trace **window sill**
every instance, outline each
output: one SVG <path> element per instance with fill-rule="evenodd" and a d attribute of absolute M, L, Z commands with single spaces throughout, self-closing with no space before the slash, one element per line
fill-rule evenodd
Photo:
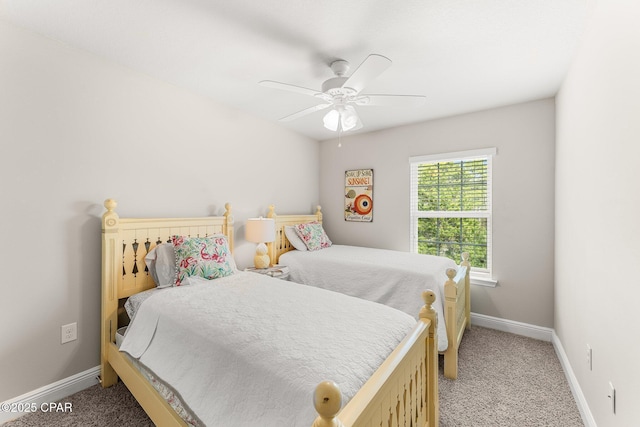
<path fill-rule="evenodd" d="M 470 277 L 472 286 L 473 285 L 475 285 L 487 287 L 496 287 L 498 284 L 498 280 L 485 275 L 474 275 L 472 272 Z"/>

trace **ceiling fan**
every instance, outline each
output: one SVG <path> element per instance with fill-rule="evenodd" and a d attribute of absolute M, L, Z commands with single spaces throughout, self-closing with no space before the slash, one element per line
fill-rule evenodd
<path fill-rule="evenodd" d="M 418 95 L 364 94 L 361 93 L 367 83 L 377 77 L 393 63 L 389 58 L 376 54 L 370 54 L 349 77 L 345 76 L 351 66 L 344 60 L 335 60 L 329 65 L 336 76 L 323 82 L 322 86 L 320 91 L 299 86 L 268 80 L 258 82 L 262 86 L 285 90 L 315 97 L 324 102 L 286 116 L 279 119 L 281 121 L 290 121 L 327 108 L 332 108 L 323 118 L 324 127 L 333 131 L 347 131 L 360 129 L 363 125 L 354 107 L 377 106 L 419 106 L 425 102 L 426 97 Z"/>

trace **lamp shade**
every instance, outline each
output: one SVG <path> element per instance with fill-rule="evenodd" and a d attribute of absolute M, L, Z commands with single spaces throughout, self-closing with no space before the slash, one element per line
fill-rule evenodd
<path fill-rule="evenodd" d="M 246 223 L 245 236 L 246 240 L 252 242 L 256 243 L 273 242 L 275 239 L 275 221 L 271 218 L 249 218 Z"/>

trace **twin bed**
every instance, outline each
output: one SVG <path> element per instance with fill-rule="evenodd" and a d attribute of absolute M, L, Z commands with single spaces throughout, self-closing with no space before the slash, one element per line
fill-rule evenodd
<path fill-rule="evenodd" d="M 104 387 L 112 386 L 120 377 L 156 425 L 216 425 L 239 426 L 250 425 L 273 426 L 434 426 L 438 426 L 438 380 L 437 315 L 432 306 L 437 293 L 425 290 L 418 319 L 386 306 L 361 299 L 253 273 L 238 271 L 230 255 L 233 251 L 234 223 L 229 204 L 223 216 L 200 218 L 120 218 L 115 211 L 117 203 L 110 198 L 105 204 L 102 226 L 102 261 L 101 382 Z M 233 269 L 210 281 L 195 276 L 184 279 L 181 285 L 158 289 L 144 258 L 155 248 L 172 241 L 173 235 L 199 243 L 205 240 L 216 246 L 213 251 L 201 250 L 203 256 L 225 261 L 225 267 Z M 118 332 L 128 323 L 125 306 L 131 307 L 130 301 L 144 294 L 146 301 L 138 306 L 123 338 Z M 178 259 L 178 263 L 192 269 L 191 259 Z"/>
<path fill-rule="evenodd" d="M 322 236 L 327 242 L 318 244 L 311 250 L 307 250 L 307 243 L 298 238 L 304 234 L 293 232 L 292 228 L 307 224 L 323 225 L 320 205 L 314 214 L 292 215 L 277 215 L 272 204 L 266 216 L 275 220 L 276 240 L 267 246 L 272 263 L 288 267 L 289 280 L 330 290 L 387 305 L 415 316 L 419 309 L 418 295 L 426 288 L 433 289 L 436 294 L 435 308 L 440 320 L 438 324 L 438 351 L 444 355 L 444 376 L 451 379 L 458 378 L 458 350 L 465 330 L 471 326 L 470 311 L 470 266 L 467 253 L 463 253 L 461 265 L 457 266 L 453 260 L 443 257 L 371 248 L 331 244 L 326 235 Z"/>

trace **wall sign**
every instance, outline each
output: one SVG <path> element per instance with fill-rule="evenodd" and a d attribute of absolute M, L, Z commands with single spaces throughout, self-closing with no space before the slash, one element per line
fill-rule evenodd
<path fill-rule="evenodd" d="M 372 222 L 373 194 L 373 169 L 345 170 L 345 220 L 355 222 Z"/>

